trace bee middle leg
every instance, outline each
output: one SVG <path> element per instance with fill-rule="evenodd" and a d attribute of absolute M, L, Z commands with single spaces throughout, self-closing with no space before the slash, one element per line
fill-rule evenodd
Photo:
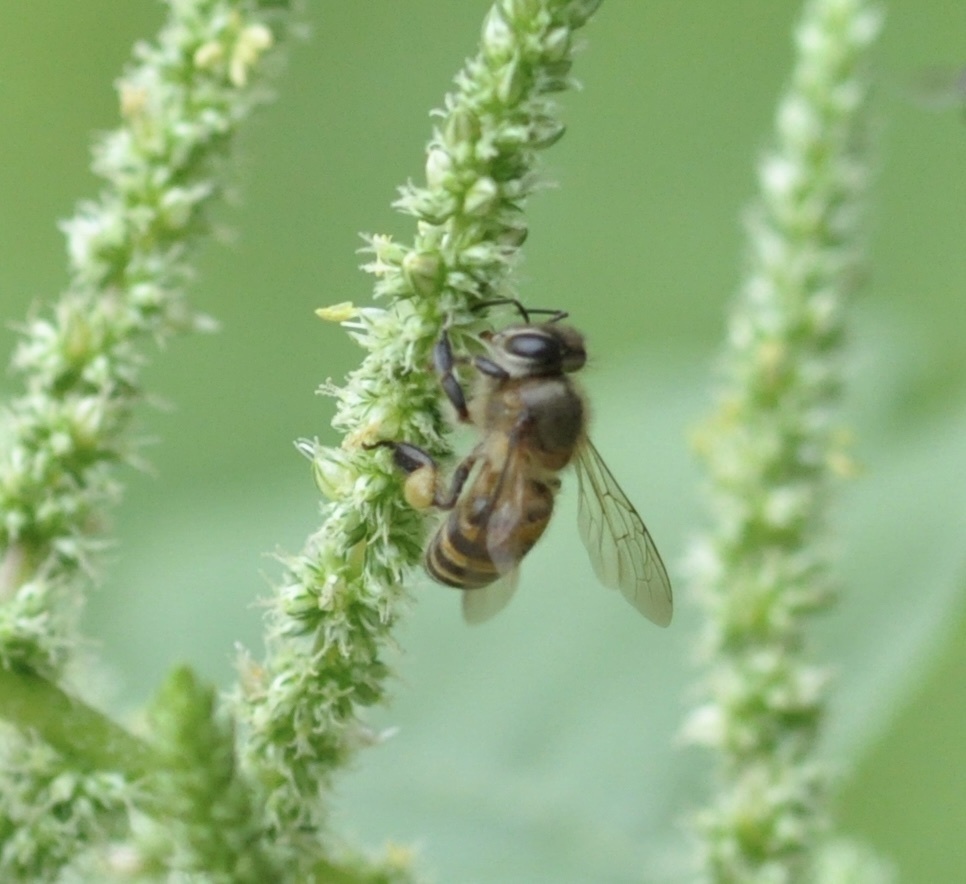
<path fill-rule="evenodd" d="M 404 491 L 407 502 L 415 509 L 426 509 L 430 506 L 449 511 L 454 506 L 478 457 L 475 451 L 466 457 L 455 469 L 448 489 L 444 493 L 440 487 L 440 468 L 437 462 L 428 452 L 410 443 L 382 440 L 366 448 L 392 447 L 394 463 L 407 474 Z"/>

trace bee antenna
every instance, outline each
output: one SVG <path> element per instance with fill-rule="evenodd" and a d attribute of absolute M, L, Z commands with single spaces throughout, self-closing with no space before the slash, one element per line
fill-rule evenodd
<path fill-rule="evenodd" d="M 567 311 L 553 308 L 531 308 L 529 311 L 530 314 L 545 314 L 550 315 L 549 323 L 554 323 L 562 320 L 568 317 L 569 313 Z"/>
<path fill-rule="evenodd" d="M 490 307 L 508 305 L 514 306 L 526 324 L 531 324 L 531 315 L 546 314 L 551 316 L 548 322 L 557 322 L 565 318 L 569 315 L 566 311 L 550 308 L 532 308 L 528 309 L 516 298 L 503 297 L 479 302 L 473 306 L 473 310 L 481 310 Z"/>

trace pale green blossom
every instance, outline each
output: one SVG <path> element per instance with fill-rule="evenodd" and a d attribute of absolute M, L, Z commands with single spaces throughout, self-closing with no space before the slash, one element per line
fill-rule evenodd
<path fill-rule="evenodd" d="M 828 669 L 810 661 L 807 639 L 810 617 L 834 599 L 821 539 L 831 486 L 845 461 L 835 407 L 843 379 L 840 352 L 844 332 L 845 310 L 861 256 L 859 225 L 868 162 L 863 157 L 862 119 L 868 87 L 867 56 L 879 28 L 879 12 L 871 0 L 809 0 L 796 34 L 797 59 L 792 81 L 776 115 L 775 147 L 762 159 L 758 175 L 760 195 L 749 224 L 750 254 L 748 275 L 731 316 L 719 407 L 698 440 L 710 472 L 714 527 L 693 552 L 692 564 L 707 619 L 701 650 L 709 668 L 704 683 L 705 698 L 684 726 L 687 738 L 716 752 L 718 785 L 698 817 L 707 874 L 715 882 L 798 882 L 813 874 L 831 823 L 827 794 L 832 771 L 814 755 L 830 682 Z"/>

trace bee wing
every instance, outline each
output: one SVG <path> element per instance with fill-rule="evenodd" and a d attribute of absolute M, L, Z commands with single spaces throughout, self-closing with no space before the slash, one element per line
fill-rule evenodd
<path fill-rule="evenodd" d="M 463 591 L 462 608 L 464 620 L 469 624 L 475 625 L 490 619 L 502 610 L 510 601 L 517 587 L 518 569 L 514 568 L 494 583 L 484 587 Z"/>
<path fill-rule="evenodd" d="M 492 618 L 508 604 L 516 589 L 519 571 L 518 566 L 523 554 L 519 538 L 519 526 L 523 510 L 526 476 L 520 454 L 514 446 L 501 449 L 502 461 L 488 500 L 485 533 L 488 553 L 500 577 L 496 582 L 483 587 L 464 590 L 462 608 L 465 621 L 471 624 L 478 624 Z"/>
<path fill-rule="evenodd" d="M 598 578 L 607 587 L 619 589 L 628 601 L 650 620 L 660 626 L 668 626 L 673 612 L 672 593 L 669 578 L 656 547 L 642 520 L 623 492 L 598 452 L 589 440 L 585 440 L 578 449 L 576 465 L 579 487 L 578 522 L 580 534 Z"/>
<path fill-rule="evenodd" d="M 487 550 L 498 572 L 504 576 L 516 570 L 527 549 L 522 541 L 520 528 L 526 511 L 526 493 L 527 475 L 525 456 L 517 446 L 509 445 L 489 503 L 489 513 L 486 524 Z"/>

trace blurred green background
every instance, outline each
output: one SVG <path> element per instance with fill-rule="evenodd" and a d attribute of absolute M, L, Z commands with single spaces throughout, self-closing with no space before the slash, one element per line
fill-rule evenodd
<path fill-rule="evenodd" d="M 588 334 L 594 357 L 584 379 L 595 406 L 597 443 L 644 515 L 677 579 L 678 615 L 669 631 L 656 630 L 596 585 L 575 539 L 572 496 L 524 570 L 521 591 L 508 612 L 482 629 L 463 627 L 455 595 L 423 582 L 402 635 L 395 703 L 372 716 L 376 726 L 400 728 L 387 744 L 364 753 L 340 784 L 340 827 L 375 845 L 387 839 L 415 844 L 425 865 L 442 882 L 675 881 L 688 850 L 681 823 L 705 789 L 706 759 L 675 742 L 692 683 L 697 618 L 681 573 L 688 542 L 701 525 L 700 480 L 686 436 L 708 408 L 709 380 L 742 263 L 741 215 L 754 191 L 753 163 L 768 143 L 771 116 L 789 70 L 797 2 L 641 3 L 610 0 L 587 31 L 576 69 L 584 90 L 562 96 L 568 135 L 545 156 L 545 176 L 558 184 L 535 197 L 520 289 L 528 303 L 565 308 Z M 311 3 L 309 40 L 291 45 L 277 100 L 243 133 L 234 204 L 219 212 L 221 236 L 200 251 L 193 303 L 221 320 L 220 334 L 175 341 L 148 368 L 148 388 L 171 406 L 140 415 L 155 475 L 131 475 L 104 581 L 88 609 L 87 626 L 105 660 L 98 692 L 120 713 L 139 708 L 174 662 L 186 661 L 227 685 L 236 641 L 260 651 L 259 600 L 279 573 L 272 552 L 298 549 L 317 521 L 317 493 L 293 439 L 329 435 L 331 404 L 313 394 L 320 381 L 344 376 L 360 355 L 339 329 L 314 319 L 313 308 L 343 300 L 368 301 L 371 281 L 357 270 L 360 230 L 409 237 L 410 224 L 388 208 L 398 183 L 420 175 L 429 117 L 475 44 L 486 1 Z M 922 0 L 892 4 L 877 61 L 874 143 L 878 173 L 871 199 L 868 280 L 854 313 L 850 392 L 843 416 L 865 469 L 842 493 L 833 538 L 846 597 L 822 625 L 817 653 L 835 663 L 839 685 L 824 747 L 841 769 L 840 827 L 895 861 L 905 882 L 959 881 L 966 866 L 966 623 L 961 602 L 966 574 L 966 297 L 966 119 L 954 108 L 935 113 L 913 99 L 921 73 L 966 63 L 966 4 Z M 153 35 L 164 11 L 154 0 L 34 0 L 0 14 L 0 317 L 16 321 L 54 297 L 65 283 L 63 241 L 54 223 L 99 186 L 87 170 L 90 133 L 116 125 L 113 85 L 135 40 Z M 15 337 L 5 324 L 0 339 L 7 353 Z"/>

